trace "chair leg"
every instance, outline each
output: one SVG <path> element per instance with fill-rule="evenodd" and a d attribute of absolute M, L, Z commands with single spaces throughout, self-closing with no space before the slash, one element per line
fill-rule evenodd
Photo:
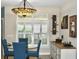
<path fill-rule="evenodd" d="M 28 57 L 25 59 L 29 59 L 29 55 Z"/>
<path fill-rule="evenodd" d="M 42 59 L 39 57 L 37 57 L 37 59 Z"/>
<path fill-rule="evenodd" d="M 8 59 L 8 56 L 4 56 L 4 59 Z"/>
<path fill-rule="evenodd" d="M 6 56 L 4 56 L 4 59 L 6 59 Z"/>

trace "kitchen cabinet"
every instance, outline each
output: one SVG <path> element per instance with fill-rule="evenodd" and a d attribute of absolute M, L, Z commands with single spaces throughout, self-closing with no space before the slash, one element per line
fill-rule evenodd
<path fill-rule="evenodd" d="M 76 59 L 77 55 L 76 54 L 76 48 L 74 47 L 64 47 L 61 43 L 59 44 L 60 43 L 50 42 L 50 53 L 51 59 Z"/>

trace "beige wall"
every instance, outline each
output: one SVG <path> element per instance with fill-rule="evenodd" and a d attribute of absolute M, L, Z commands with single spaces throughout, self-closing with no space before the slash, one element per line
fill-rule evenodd
<path fill-rule="evenodd" d="M 15 40 L 16 34 L 16 16 L 12 14 L 12 13 L 9 7 L 5 7 L 5 37 L 7 40 L 7 41 L 11 42 Z"/>

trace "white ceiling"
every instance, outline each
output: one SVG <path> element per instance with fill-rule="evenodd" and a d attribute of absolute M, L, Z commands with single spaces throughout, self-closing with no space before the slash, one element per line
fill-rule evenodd
<path fill-rule="evenodd" d="M 28 0 L 32 6 L 33 5 L 35 7 L 44 7 L 47 6 L 45 7 L 49 6 L 47 7 L 52 6 L 61 6 L 67 2 L 69 1 L 73 1 L 71 0 Z M 1 4 L 2 6 L 5 5 L 11 5 L 9 6 L 13 5 L 16 5 L 20 3 L 22 1 L 20 0 L 1 0 Z"/>

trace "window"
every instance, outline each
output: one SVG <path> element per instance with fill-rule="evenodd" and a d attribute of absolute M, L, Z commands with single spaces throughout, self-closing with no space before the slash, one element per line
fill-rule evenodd
<path fill-rule="evenodd" d="M 25 34 L 25 38 L 28 38 L 28 44 L 31 44 L 32 40 L 30 39 L 32 39 L 32 35 L 30 34 Z"/>
<path fill-rule="evenodd" d="M 25 32 L 29 32 L 28 33 L 30 32 L 31 34 L 32 30 L 32 25 L 30 24 L 25 24 Z"/>
<path fill-rule="evenodd" d="M 48 28 L 48 23 L 44 22 L 46 23 L 42 22 L 41 24 L 41 22 L 37 23 L 39 22 L 31 23 L 27 23 L 23 22 L 21 23 L 17 23 L 18 27 L 17 26 L 18 29 L 17 30 L 18 38 L 28 38 L 28 41 L 29 45 L 35 45 L 39 42 L 37 41 L 40 40 L 42 41 L 42 46 L 47 46 L 49 42 L 48 35 L 48 33 L 47 28 L 48 30 L 47 26 Z"/>
<path fill-rule="evenodd" d="M 41 33 L 40 38 L 42 41 L 42 45 L 46 45 L 47 43 L 47 35 L 46 34 L 42 34 Z"/>
<path fill-rule="evenodd" d="M 23 34 L 20 34 L 19 32 L 18 37 L 19 38 L 23 38 Z"/>
<path fill-rule="evenodd" d="M 39 36 L 39 34 L 34 34 L 34 44 L 37 44 L 39 39 L 40 39 Z"/>
<path fill-rule="evenodd" d="M 33 32 L 36 33 L 40 33 L 40 24 L 34 24 L 33 27 Z"/>
<path fill-rule="evenodd" d="M 47 33 L 47 24 L 42 24 L 42 33 Z"/>
<path fill-rule="evenodd" d="M 24 30 L 24 25 L 22 24 L 18 24 L 18 32 L 23 32 Z"/>

